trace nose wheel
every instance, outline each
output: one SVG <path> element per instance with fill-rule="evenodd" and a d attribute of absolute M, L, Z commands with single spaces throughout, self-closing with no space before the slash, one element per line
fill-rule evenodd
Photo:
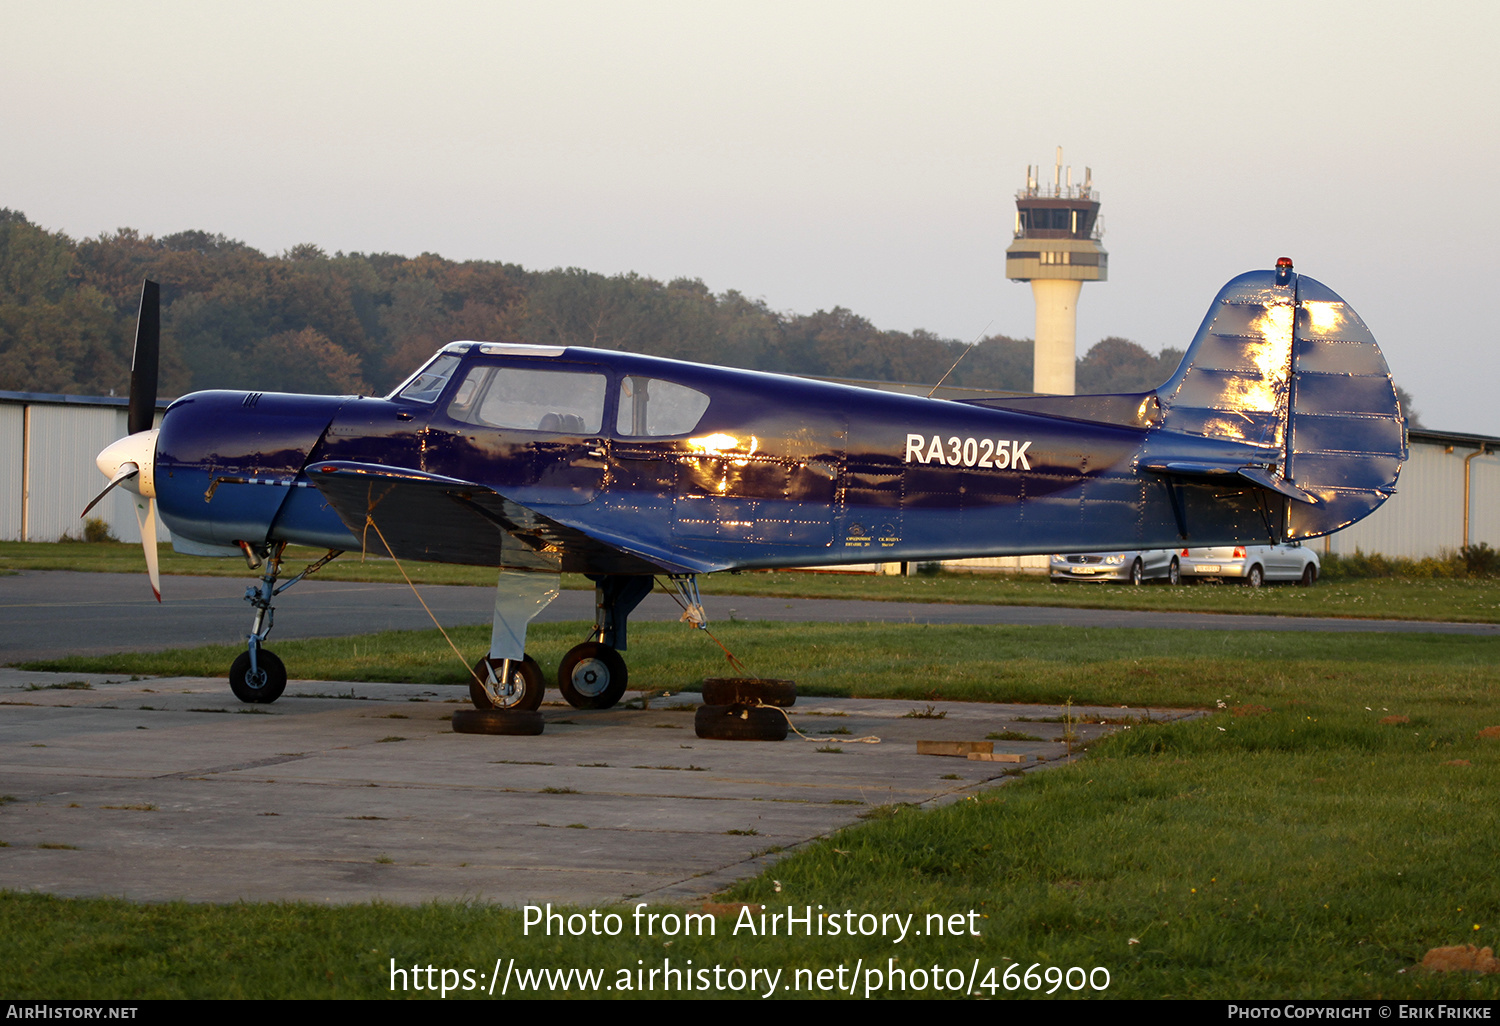
<path fill-rule="evenodd" d="M 603 709 L 614 706 L 624 694 L 628 681 L 628 670 L 623 659 L 614 648 L 597 642 L 588 642 L 574 647 L 564 657 L 558 670 L 558 685 L 564 697 L 573 707 L 581 709 Z"/>
<path fill-rule="evenodd" d="M 270 650 L 258 649 L 253 667 L 250 652 L 241 653 L 235 660 L 230 671 L 230 686 L 236 697 L 245 703 L 273 703 L 283 694 L 287 681 L 287 673 L 283 662 Z"/>

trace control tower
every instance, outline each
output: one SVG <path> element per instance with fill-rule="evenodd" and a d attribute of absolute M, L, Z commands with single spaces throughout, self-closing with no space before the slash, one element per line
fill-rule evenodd
<path fill-rule="evenodd" d="M 1028 167 L 1026 187 L 1017 193 L 1014 241 L 1006 253 L 1006 277 L 1031 283 L 1036 309 L 1033 390 L 1039 393 L 1074 394 L 1076 361 L 1076 313 L 1082 282 L 1107 280 L 1107 254 L 1099 241 L 1103 229 L 1098 223 L 1099 202 L 1091 180 L 1091 169 L 1086 168 L 1082 186 L 1073 185 L 1071 167 L 1062 169 L 1062 148 L 1058 146 L 1053 182 L 1049 185 L 1038 183 L 1040 168 Z"/>

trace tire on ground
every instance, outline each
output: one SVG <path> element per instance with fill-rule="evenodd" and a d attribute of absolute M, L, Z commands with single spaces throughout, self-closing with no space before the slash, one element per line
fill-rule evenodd
<path fill-rule="evenodd" d="M 797 696 L 795 681 L 779 679 L 735 678 L 705 678 L 702 684 L 703 703 L 708 706 L 751 705 L 758 703 L 781 707 L 793 706 Z"/>
<path fill-rule="evenodd" d="M 519 666 L 515 668 L 523 678 L 523 689 L 511 699 L 510 705 L 497 705 L 495 699 L 479 681 L 487 676 L 487 663 L 491 667 L 498 666 L 502 661 L 483 657 L 473 666 L 471 678 L 468 685 L 472 704 L 478 709 L 537 710 L 542 703 L 546 689 L 545 681 L 539 664 L 530 655 L 526 655 Z"/>
<path fill-rule="evenodd" d="M 544 718 L 540 712 L 531 710 L 499 709 L 461 709 L 452 715 L 452 730 L 460 733 L 519 736 L 530 736 L 542 734 L 544 727 Z"/>
<path fill-rule="evenodd" d="M 695 718 L 695 731 L 698 738 L 710 740 L 780 741 L 785 739 L 789 730 L 788 719 L 779 709 L 737 705 L 703 705 L 698 708 Z"/>
<path fill-rule="evenodd" d="M 576 709 L 607 709 L 618 703 L 628 686 L 628 667 L 615 648 L 594 642 L 588 642 L 576 646 L 563 657 L 558 670 L 558 687 L 566 701 Z"/>
<path fill-rule="evenodd" d="M 257 652 L 258 674 L 252 675 L 250 671 L 250 657 L 248 651 L 240 653 L 233 663 L 229 675 L 231 689 L 237 698 L 243 702 L 268 704 L 274 702 L 283 694 L 287 681 L 287 674 L 283 663 L 273 652 L 263 648 Z"/>

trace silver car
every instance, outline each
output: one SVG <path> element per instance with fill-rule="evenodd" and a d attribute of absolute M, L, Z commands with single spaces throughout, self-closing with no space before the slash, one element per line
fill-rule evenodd
<path fill-rule="evenodd" d="M 1230 579 L 1255 587 L 1271 581 L 1292 581 L 1304 587 L 1311 587 L 1320 575 L 1321 564 L 1316 552 L 1294 541 L 1275 545 L 1226 546 L 1182 549 L 1179 554 L 1182 577 L 1190 579 Z"/>
<path fill-rule="evenodd" d="M 1050 579 L 1054 582 L 1074 581 L 1127 583 L 1140 586 L 1147 579 L 1164 579 L 1172 586 L 1180 583 L 1180 558 L 1174 550 L 1158 549 L 1106 553 L 1062 554 L 1053 555 L 1050 560 Z"/>

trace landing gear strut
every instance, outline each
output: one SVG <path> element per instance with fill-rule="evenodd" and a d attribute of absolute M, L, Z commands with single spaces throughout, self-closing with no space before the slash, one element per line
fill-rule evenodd
<path fill-rule="evenodd" d="M 341 550 L 333 550 L 278 587 L 276 581 L 280 574 L 285 542 L 274 542 L 256 546 L 240 541 L 240 546 L 251 569 L 264 568 L 259 584 L 246 589 L 245 599 L 255 610 L 251 633 L 247 637 L 247 651 L 236 658 L 230 669 L 230 685 L 233 692 L 242 702 L 267 704 L 276 701 L 283 693 L 287 680 L 285 665 L 273 652 L 262 647 L 274 624 L 273 599 L 283 591 L 310 575 L 341 554 Z"/>
<path fill-rule="evenodd" d="M 537 660 L 525 653 L 527 625 L 555 599 L 559 591 L 559 576 L 555 570 L 537 572 L 501 569 L 497 581 L 489 653 L 474 665 L 468 691 L 475 709 L 454 717 L 453 729 L 458 732 L 500 734 L 541 734 L 543 721 L 538 710 L 545 696 L 546 682 Z"/>

